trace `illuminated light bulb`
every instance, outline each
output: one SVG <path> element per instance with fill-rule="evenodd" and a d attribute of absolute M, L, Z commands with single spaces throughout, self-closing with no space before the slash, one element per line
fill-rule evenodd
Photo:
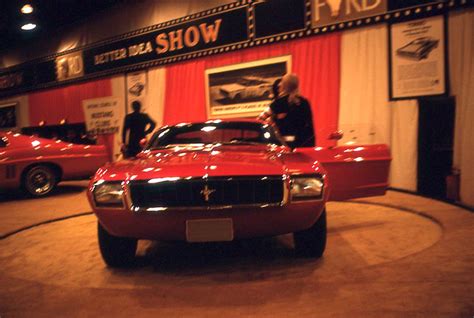
<path fill-rule="evenodd" d="M 28 24 L 24 24 L 21 28 L 22 30 L 26 30 L 27 31 L 32 30 L 36 28 L 36 24 L 32 23 L 26 23 Z"/>
<path fill-rule="evenodd" d="M 30 4 L 26 4 L 21 8 L 21 12 L 24 14 L 31 14 L 33 12 L 33 8 Z"/>

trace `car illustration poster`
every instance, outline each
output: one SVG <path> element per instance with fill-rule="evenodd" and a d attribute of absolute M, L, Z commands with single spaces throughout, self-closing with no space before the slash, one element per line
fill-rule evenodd
<path fill-rule="evenodd" d="M 127 98 L 127 113 L 132 111 L 131 105 L 133 101 L 140 101 L 143 107 L 142 109 L 144 112 L 146 106 L 144 102 L 147 94 L 147 71 L 141 71 L 137 72 L 126 73 L 127 92 L 126 90 Z"/>
<path fill-rule="evenodd" d="M 444 19 L 441 15 L 429 18 L 394 24 L 390 28 L 390 55 L 391 85 L 390 89 L 391 95 L 391 99 L 399 99 L 416 97 L 421 96 L 440 95 L 446 93 L 445 76 L 445 52 Z"/>
<path fill-rule="evenodd" d="M 216 68 L 206 70 L 205 75 L 208 118 L 251 117 L 256 116 L 264 110 L 270 103 L 273 97 L 272 85 L 276 79 L 280 78 L 286 73 L 291 71 L 291 56 L 285 56 Z"/>

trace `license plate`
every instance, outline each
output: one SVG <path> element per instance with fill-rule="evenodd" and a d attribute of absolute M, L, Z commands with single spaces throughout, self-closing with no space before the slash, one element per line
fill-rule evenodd
<path fill-rule="evenodd" d="M 232 219 L 198 219 L 194 220 L 186 220 L 186 238 L 188 242 L 207 242 L 228 241 L 232 241 L 234 237 L 233 224 Z"/>

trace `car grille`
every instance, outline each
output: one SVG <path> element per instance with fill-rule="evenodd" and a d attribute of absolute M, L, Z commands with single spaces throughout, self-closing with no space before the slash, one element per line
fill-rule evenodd
<path fill-rule="evenodd" d="M 151 183 L 147 181 L 136 181 L 129 184 L 131 199 L 133 206 L 140 208 L 163 207 L 169 208 L 190 207 L 236 206 L 243 205 L 248 205 L 281 204 L 284 197 L 284 184 L 282 176 L 272 176 L 270 177 L 261 176 L 257 177 L 225 177 L 186 179 L 181 179 L 177 181 L 165 181 L 157 183 Z"/>

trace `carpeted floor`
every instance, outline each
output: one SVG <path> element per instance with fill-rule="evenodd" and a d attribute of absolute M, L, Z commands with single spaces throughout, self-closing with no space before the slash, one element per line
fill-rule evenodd
<path fill-rule="evenodd" d="M 0 228 L 2 233 L 12 233 L 22 228 L 26 229 L 0 240 L 0 317 L 79 317 L 92 316 L 137 317 L 288 317 L 474 317 L 474 254 L 472 246 L 474 234 L 474 214 L 452 205 L 408 194 L 390 191 L 384 197 L 328 203 L 328 244 L 324 258 L 317 260 L 296 258 L 291 235 L 265 239 L 194 245 L 140 241 L 137 266 L 126 270 L 111 270 L 103 264 L 97 245 L 95 215 L 83 215 L 37 226 L 29 227 L 47 220 L 90 211 L 84 196 L 85 184 L 70 184 L 74 191 L 63 191 L 59 196 L 35 201 L 16 198 L 0 201 Z"/>

